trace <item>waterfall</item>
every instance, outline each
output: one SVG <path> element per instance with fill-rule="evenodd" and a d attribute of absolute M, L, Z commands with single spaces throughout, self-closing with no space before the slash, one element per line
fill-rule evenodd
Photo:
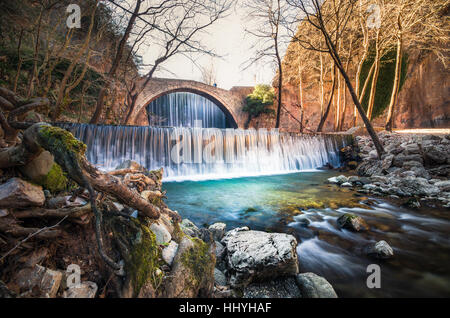
<path fill-rule="evenodd" d="M 87 159 L 105 171 L 111 170 L 125 160 L 129 159 L 137 162 L 149 169 L 155 169 L 164 168 L 164 180 L 193 180 L 226 178 L 287 173 L 315 169 L 323 166 L 328 163 L 334 166 L 339 166 L 339 149 L 345 145 L 345 139 L 341 136 L 311 135 L 300 135 L 283 133 L 273 130 L 198 128 L 174 127 L 168 128 L 144 126 L 115 126 L 65 123 L 59 125 L 70 131 L 88 146 Z"/>
<path fill-rule="evenodd" d="M 150 126 L 188 127 L 195 127 L 195 121 L 201 121 L 204 128 L 228 128 L 226 116 L 216 104 L 204 97 L 198 94 L 183 92 L 177 92 L 162 96 L 151 102 L 147 107 L 147 112 Z"/>

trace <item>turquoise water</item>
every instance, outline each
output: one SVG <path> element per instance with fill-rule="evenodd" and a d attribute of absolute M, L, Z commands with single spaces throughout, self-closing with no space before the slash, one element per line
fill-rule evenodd
<path fill-rule="evenodd" d="M 337 174 L 330 171 L 312 171 L 282 175 L 201 181 L 165 182 L 163 186 L 167 193 L 167 203 L 170 208 L 178 211 L 183 218 L 188 218 L 199 226 L 205 226 L 219 221 L 227 223 L 227 229 L 248 225 L 251 229 L 268 231 L 289 233 L 295 236 L 299 243 L 298 248 L 300 272 L 313 272 L 324 277 L 331 282 L 340 297 L 450 297 L 450 239 L 450 218 L 447 211 L 435 209 L 411 210 L 397 206 L 387 201 L 361 196 L 354 191 L 325 184 L 326 179 Z M 364 218 L 370 227 L 369 231 L 357 233 L 341 230 L 336 225 L 336 220 L 342 213 L 351 212 Z M 385 261 L 375 261 L 364 254 L 363 249 L 367 244 L 384 239 L 393 247 L 395 255 L 393 259 Z M 366 269 L 371 262 L 381 266 L 381 289 L 369 289 L 366 285 L 367 274 Z"/>

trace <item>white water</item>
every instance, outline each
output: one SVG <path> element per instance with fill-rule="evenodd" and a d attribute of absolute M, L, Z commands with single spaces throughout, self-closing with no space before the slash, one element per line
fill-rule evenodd
<path fill-rule="evenodd" d="M 84 124 L 62 124 L 63 128 L 70 130 L 76 137 L 86 143 L 88 148 L 87 156 L 90 161 L 104 170 L 112 170 L 123 161 L 128 159 L 136 161 L 149 169 L 155 169 L 164 168 L 164 181 L 170 181 L 215 179 L 289 173 L 319 168 L 329 163 L 334 166 L 339 166 L 338 149 L 343 146 L 345 142 L 341 136 L 316 136 L 281 133 L 277 131 L 203 128 L 189 128 L 175 127 L 171 128 L 151 127 L 117 126 L 103 126 Z"/>
<path fill-rule="evenodd" d="M 225 115 L 215 103 L 200 95 L 186 92 L 177 92 L 162 96 L 151 102 L 147 107 L 147 111 L 149 122 L 151 126 L 186 127 L 195 127 L 195 121 L 200 119 L 204 128 L 227 128 L 227 120 Z"/>

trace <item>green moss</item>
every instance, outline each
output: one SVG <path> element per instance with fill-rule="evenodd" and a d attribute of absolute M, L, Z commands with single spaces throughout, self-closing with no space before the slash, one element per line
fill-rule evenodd
<path fill-rule="evenodd" d="M 385 55 L 381 60 L 380 69 L 376 89 L 374 106 L 372 119 L 381 115 L 389 104 L 393 87 L 393 83 L 395 74 L 396 54 L 395 49 Z M 374 52 L 372 51 L 370 55 L 366 59 L 363 64 L 360 77 L 360 94 L 361 92 L 371 67 L 374 61 Z M 400 82 L 400 91 L 405 81 L 408 63 L 408 56 L 405 52 L 402 58 Z M 367 111 L 370 94 L 370 89 L 372 81 L 372 77 L 369 81 L 362 104 L 363 108 Z"/>
<path fill-rule="evenodd" d="M 51 153 L 58 152 L 58 153 L 65 152 L 74 154 L 79 155 L 84 155 L 86 151 L 86 145 L 82 142 L 77 139 L 68 131 L 64 129 L 58 127 L 48 126 L 44 126 L 39 130 L 40 138 L 42 138 L 51 149 L 50 150 Z"/>
<path fill-rule="evenodd" d="M 181 241 L 186 235 L 181 228 L 179 222 L 174 222 L 174 230 L 172 234 L 172 239 L 178 243 L 182 242 Z"/>
<path fill-rule="evenodd" d="M 253 207 L 251 207 L 247 208 L 244 212 L 245 213 L 257 212 L 257 209 Z"/>
<path fill-rule="evenodd" d="M 190 238 L 194 244 L 194 247 L 189 249 L 182 254 L 181 259 L 182 262 L 185 267 L 190 269 L 192 275 L 188 278 L 189 282 L 192 286 L 199 287 L 202 283 L 204 278 L 207 277 L 208 273 L 212 271 L 215 265 L 215 261 L 214 256 L 210 253 L 210 249 L 208 244 L 197 238 Z"/>
<path fill-rule="evenodd" d="M 160 278 L 157 272 L 161 262 L 160 253 L 156 240 L 156 235 L 145 226 L 140 224 L 140 231 L 137 232 L 132 249 L 126 260 L 126 269 L 131 277 L 134 292 L 136 297 L 138 295 L 140 290 L 146 283 L 150 281 L 155 289 L 157 288 Z"/>
<path fill-rule="evenodd" d="M 62 169 L 58 164 L 54 163 L 51 169 L 46 176 L 42 177 L 39 181 L 38 179 L 36 183 L 42 186 L 52 192 L 57 192 L 65 190 L 68 187 L 69 181 Z"/>

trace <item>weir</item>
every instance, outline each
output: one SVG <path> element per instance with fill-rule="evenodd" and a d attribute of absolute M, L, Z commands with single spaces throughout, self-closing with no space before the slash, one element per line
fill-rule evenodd
<path fill-rule="evenodd" d="M 148 121 L 151 126 L 187 127 L 195 127 L 196 121 L 201 121 L 202 128 L 224 128 L 231 127 L 224 113 L 215 103 L 200 95 L 187 92 L 176 92 L 161 96 L 150 103 L 147 107 Z"/>
<path fill-rule="evenodd" d="M 113 169 L 126 159 L 133 160 L 150 169 L 164 168 L 164 180 L 192 180 L 230 178 L 238 177 L 288 173 L 314 169 L 324 166 L 328 163 L 334 166 L 339 166 L 339 149 L 346 144 L 345 137 L 337 135 L 302 135 L 281 133 L 276 130 L 255 130 L 204 128 L 134 126 L 114 126 L 66 123 L 58 125 L 70 131 L 87 145 L 87 159 L 107 171 Z"/>

